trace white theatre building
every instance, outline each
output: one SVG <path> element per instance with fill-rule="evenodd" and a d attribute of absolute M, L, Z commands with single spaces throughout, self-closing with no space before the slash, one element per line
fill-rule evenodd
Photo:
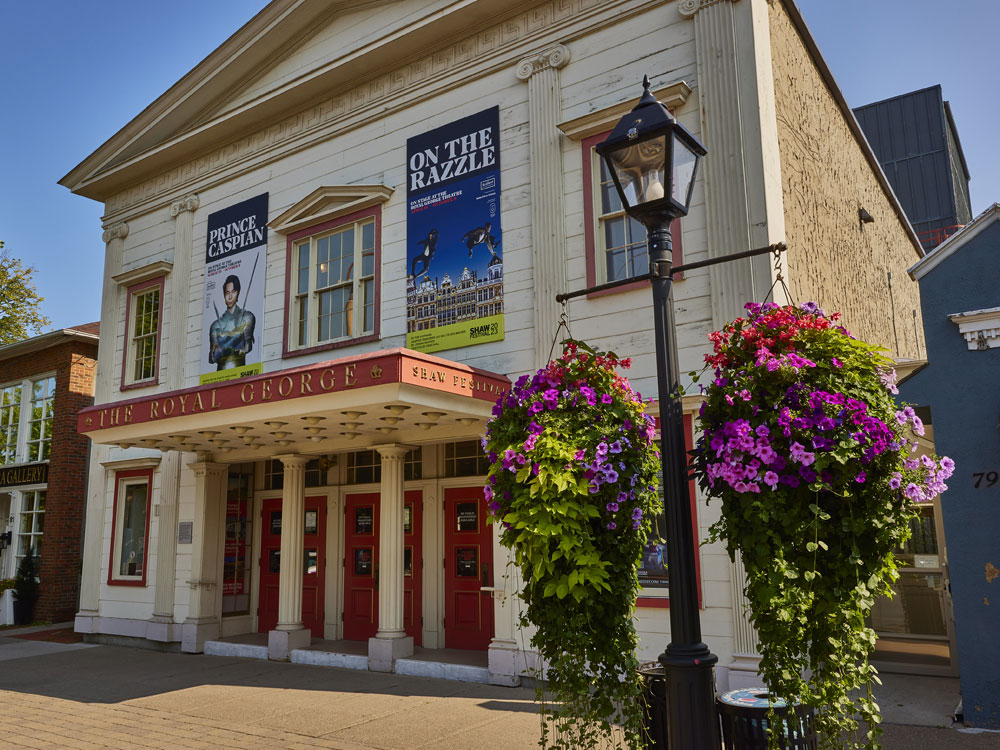
<path fill-rule="evenodd" d="M 412 672 L 414 660 L 461 650 L 467 678 L 515 685 L 532 661 L 527 634 L 518 631 L 517 585 L 487 517 L 482 491 L 487 463 L 478 443 L 495 400 L 515 379 L 547 362 L 562 310 L 555 294 L 647 272 L 645 232 L 623 214 L 592 149 L 641 95 L 641 79 L 707 147 L 690 214 L 674 226 L 675 260 L 689 262 L 786 241 L 790 249 L 779 265 L 795 299 L 842 311 L 853 332 L 911 359 L 924 351 L 913 317 L 920 300 L 905 271 L 920 257 L 920 246 L 791 0 L 411 0 L 362 2 L 275 0 L 62 179 L 63 186 L 103 204 L 106 247 L 96 404 L 79 414 L 79 430 L 92 440 L 78 630 L 92 640 Z M 674 285 L 682 372 L 700 368 L 711 332 L 766 295 L 777 275 L 773 257 L 687 271 Z M 649 284 L 642 282 L 574 299 L 565 310 L 573 335 L 635 361 L 630 380 L 645 395 L 656 393 Z M 698 572 L 704 639 L 719 657 L 721 687 L 755 674 L 754 634 L 742 615 L 741 573 L 719 546 L 699 547 Z M 643 559 L 643 589 L 636 612 L 642 658 L 655 658 L 669 642 L 667 575 L 652 544 Z M 717 515 L 692 491 L 696 522 L 699 539 Z"/>

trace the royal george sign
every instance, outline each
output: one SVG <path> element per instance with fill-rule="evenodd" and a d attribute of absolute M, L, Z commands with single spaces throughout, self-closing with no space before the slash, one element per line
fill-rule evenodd
<path fill-rule="evenodd" d="M 30 485 L 47 484 L 49 463 L 45 462 L 0 467 L 0 489 Z"/>
<path fill-rule="evenodd" d="M 202 350 L 200 383 L 205 384 L 262 373 L 261 338 L 263 320 L 263 295 L 266 260 L 268 197 L 266 193 L 210 214 L 207 221 L 205 291 L 202 321 Z"/>
<path fill-rule="evenodd" d="M 504 339 L 502 237 L 500 214 L 499 107 L 494 107 L 408 139 L 407 148 L 407 347 L 418 351 L 432 352 Z"/>
<path fill-rule="evenodd" d="M 104 405 L 88 407 L 78 414 L 78 432 L 85 433 L 193 415 L 335 393 L 394 383 L 413 385 L 492 402 L 510 387 L 507 377 L 402 350 L 390 351 L 335 360 L 293 369 Z"/>

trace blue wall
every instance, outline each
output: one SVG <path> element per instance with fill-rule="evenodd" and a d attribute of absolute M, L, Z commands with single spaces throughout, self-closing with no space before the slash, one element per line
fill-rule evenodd
<path fill-rule="evenodd" d="M 919 281 L 929 365 L 900 387 L 901 400 L 931 407 L 936 453 L 953 457 L 957 465 L 941 503 L 951 580 L 964 714 L 967 724 L 1000 730 L 1000 576 L 988 581 L 987 568 L 991 565 L 1000 570 L 1000 481 L 988 488 L 985 481 L 975 489 L 973 473 L 1000 471 L 1000 348 L 972 352 L 947 315 L 1000 306 L 1000 222 L 995 223 L 967 242 Z"/>

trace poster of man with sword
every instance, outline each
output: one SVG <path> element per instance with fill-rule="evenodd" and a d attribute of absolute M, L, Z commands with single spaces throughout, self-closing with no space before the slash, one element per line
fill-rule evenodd
<path fill-rule="evenodd" d="M 206 281 L 203 314 L 202 373 L 199 378 L 201 385 L 262 373 L 261 348 L 257 339 L 257 320 L 263 309 L 263 272 L 267 240 L 267 216 L 268 194 L 263 194 L 208 215 L 205 277 Z"/>

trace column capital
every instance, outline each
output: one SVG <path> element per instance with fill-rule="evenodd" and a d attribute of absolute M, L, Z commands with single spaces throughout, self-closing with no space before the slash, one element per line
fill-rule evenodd
<path fill-rule="evenodd" d="M 736 2 L 739 0 L 682 0 L 678 5 L 678 10 L 681 16 L 689 18 L 693 17 L 702 9 L 723 2 Z"/>
<path fill-rule="evenodd" d="M 171 217 L 175 218 L 180 214 L 186 212 L 194 212 L 200 207 L 200 197 L 196 194 L 190 194 L 171 204 L 170 209 L 170 213 Z"/>
<path fill-rule="evenodd" d="M 374 447 L 383 459 L 400 458 L 404 457 L 409 452 L 410 447 L 397 444 L 389 444 L 387 445 L 378 445 Z"/>
<path fill-rule="evenodd" d="M 549 68 L 558 69 L 565 67 L 571 59 L 570 49 L 561 43 L 522 59 L 517 65 L 516 74 L 520 80 L 528 80 L 536 73 Z"/>
<path fill-rule="evenodd" d="M 277 460 L 280 460 L 284 468 L 296 468 L 305 467 L 311 457 L 309 456 L 297 454 L 281 454 L 272 457 Z"/>
<path fill-rule="evenodd" d="M 228 470 L 228 464 L 220 463 L 204 460 L 196 460 L 187 464 L 188 466 L 197 477 L 205 477 L 222 473 Z"/>
<path fill-rule="evenodd" d="M 102 239 L 106 244 L 116 239 L 124 239 L 129 234 L 129 225 L 125 222 L 118 222 L 105 228 L 102 235 Z"/>

